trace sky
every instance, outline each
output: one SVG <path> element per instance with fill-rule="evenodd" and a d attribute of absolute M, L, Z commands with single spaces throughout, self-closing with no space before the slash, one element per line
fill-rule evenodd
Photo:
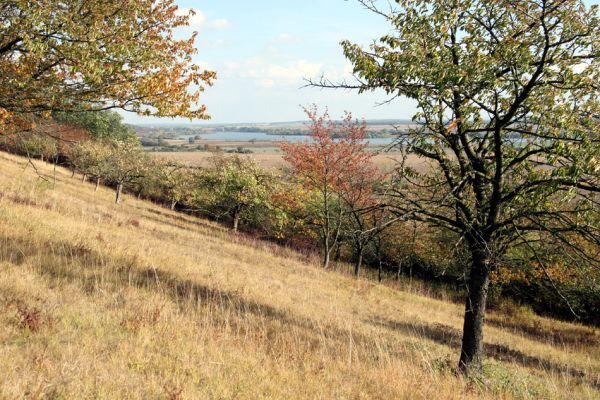
<path fill-rule="evenodd" d="M 358 44 L 367 45 L 388 32 L 389 26 L 383 18 L 366 10 L 355 0 L 177 0 L 181 13 L 192 9 L 197 13 L 191 18 L 190 27 L 177 33 L 180 37 L 188 36 L 194 31 L 199 32 L 196 44 L 198 52 L 192 60 L 203 68 L 216 71 L 218 76 L 214 86 L 206 89 L 200 101 L 207 106 L 211 121 L 192 121 L 196 123 L 233 123 L 276 122 L 305 120 L 302 107 L 315 104 L 322 110 L 327 107 L 332 117 L 341 117 L 344 111 L 351 111 L 356 118 L 377 119 L 410 119 L 415 111 L 414 103 L 406 99 L 397 99 L 388 104 L 380 105 L 389 98 L 382 92 L 359 94 L 357 92 L 306 87 L 304 79 L 324 76 L 335 81 L 351 77 L 351 66 L 342 53 L 340 41 L 346 39 Z M 188 119 L 162 119 L 143 117 L 130 113 L 122 113 L 126 123 L 190 123 Z M 588 5 L 599 1 L 586 1 Z"/>

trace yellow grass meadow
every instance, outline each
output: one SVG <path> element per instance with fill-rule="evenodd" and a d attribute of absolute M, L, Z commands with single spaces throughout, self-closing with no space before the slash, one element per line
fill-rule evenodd
<path fill-rule="evenodd" d="M 486 349 L 485 376 L 480 380 L 465 380 L 452 373 L 458 357 L 463 306 L 424 296 L 417 291 L 382 285 L 321 269 L 290 250 L 235 234 L 214 223 L 169 211 L 154 204 L 126 196 L 124 205 L 114 205 L 114 192 L 108 187 L 95 192 L 93 184 L 83 183 L 66 170 L 0 152 L 0 399 L 381 399 L 592 399 L 600 397 L 600 331 L 592 328 L 560 322 L 524 313 L 490 313 L 485 331 Z"/>

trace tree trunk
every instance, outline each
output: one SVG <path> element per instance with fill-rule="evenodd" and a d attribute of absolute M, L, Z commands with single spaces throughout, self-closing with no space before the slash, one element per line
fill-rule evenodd
<path fill-rule="evenodd" d="M 99 190 L 100 182 L 100 178 L 98 177 L 96 178 L 96 182 L 95 191 L 97 192 Z"/>
<path fill-rule="evenodd" d="M 80 182 L 85 183 L 87 177 L 86 174 L 82 174 L 82 181 Z"/>
<path fill-rule="evenodd" d="M 235 210 L 233 216 L 233 230 L 234 232 L 238 232 L 239 223 L 240 219 L 240 214 L 239 210 Z"/>
<path fill-rule="evenodd" d="M 74 167 L 72 169 L 72 173 L 71 178 L 73 178 L 75 174 L 76 171 Z"/>
<path fill-rule="evenodd" d="M 122 195 L 123 185 L 122 183 L 118 183 L 117 185 L 116 192 L 116 198 L 115 202 L 116 204 L 120 204 Z"/>
<path fill-rule="evenodd" d="M 472 255 L 472 262 L 468 285 L 467 286 L 468 293 L 466 299 L 462 344 L 460 359 L 458 368 L 463 374 L 468 375 L 481 372 L 482 361 L 483 357 L 483 330 L 486 305 L 489 283 L 490 261 L 484 250 L 471 251 Z"/>
<path fill-rule="evenodd" d="M 329 267 L 330 261 L 330 256 L 331 252 L 328 235 L 324 235 L 323 241 L 324 247 L 324 249 L 323 268 L 326 269 Z"/>
<path fill-rule="evenodd" d="M 334 262 L 339 262 L 341 258 L 341 247 L 339 243 L 336 245 L 336 249 L 334 257 Z"/>
<path fill-rule="evenodd" d="M 170 210 L 175 210 L 177 204 L 177 200 L 173 199 L 172 200 L 170 206 Z M 238 225 L 234 226 L 234 229 L 237 230 L 237 226 Z"/>
<path fill-rule="evenodd" d="M 381 258 L 379 258 L 378 265 L 378 282 L 381 283 L 382 281 L 382 263 Z"/>
<path fill-rule="evenodd" d="M 363 257 L 364 250 L 362 245 L 358 244 L 357 245 L 357 251 L 355 263 L 354 275 L 358 278 L 360 275 L 360 270 L 362 265 Z"/>
<path fill-rule="evenodd" d="M 330 252 L 327 250 L 326 249 L 324 253 L 323 264 L 323 268 L 326 269 L 329 267 L 330 261 Z"/>

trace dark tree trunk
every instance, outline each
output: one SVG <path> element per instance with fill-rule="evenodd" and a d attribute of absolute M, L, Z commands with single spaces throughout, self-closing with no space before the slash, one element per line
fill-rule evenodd
<path fill-rule="evenodd" d="M 381 283 L 382 281 L 382 263 L 381 259 L 379 259 L 378 266 L 378 282 Z"/>
<path fill-rule="evenodd" d="M 72 173 L 71 178 L 73 178 L 75 174 L 76 171 L 75 168 L 72 168 Z"/>
<path fill-rule="evenodd" d="M 334 262 L 339 262 L 341 258 L 341 247 L 339 243 L 336 245 L 336 249 L 334 257 Z"/>
<path fill-rule="evenodd" d="M 468 293 L 466 299 L 462 344 L 461 352 L 458 369 L 465 375 L 481 372 L 484 342 L 483 341 L 483 331 L 487 297 L 489 284 L 490 261 L 485 250 L 475 250 L 470 252 L 472 253 L 472 262 L 468 285 L 467 286 Z"/>
<path fill-rule="evenodd" d="M 120 204 L 122 195 L 123 185 L 124 184 L 121 183 L 117 184 L 116 193 L 116 197 L 115 202 L 116 204 Z"/>
<path fill-rule="evenodd" d="M 357 246 L 356 251 L 357 251 L 355 263 L 354 274 L 357 279 L 360 275 L 360 271 L 362 266 L 363 256 L 364 250 L 362 245 L 361 244 L 357 244 Z"/>
<path fill-rule="evenodd" d="M 100 182 L 100 178 L 98 177 L 96 178 L 96 182 L 95 191 L 97 192 L 99 190 Z"/>

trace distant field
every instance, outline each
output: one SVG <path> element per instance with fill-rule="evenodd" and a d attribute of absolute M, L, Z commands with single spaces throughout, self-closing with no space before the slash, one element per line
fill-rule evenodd
<path fill-rule="evenodd" d="M 149 152 L 150 155 L 158 158 L 162 158 L 173 161 L 178 161 L 195 166 L 208 166 L 210 157 L 214 157 L 214 153 L 196 151 L 198 152 Z M 286 164 L 282 157 L 282 154 L 273 148 L 272 151 L 256 152 L 252 154 L 248 154 L 248 157 L 252 158 L 258 162 L 263 168 L 272 169 L 283 168 Z M 374 156 L 374 162 L 384 170 L 389 170 L 396 164 L 400 158 L 400 153 L 387 153 Z M 409 163 L 413 168 L 422 169 L 426 166 L 423 161 L 414 156 L 409 158 Z"/>

